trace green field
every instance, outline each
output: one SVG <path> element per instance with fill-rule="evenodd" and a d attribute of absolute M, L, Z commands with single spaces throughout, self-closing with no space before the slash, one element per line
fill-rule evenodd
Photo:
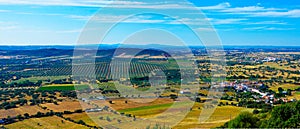
<path fill-rule="evenodd" d="M 71 91 L 76 89 L 77 90 L 85 90 L 91 88 L 88 85 L 84 84 L 75 84 L 77 85 L 71 84 L 58 84 L 54 85 L 49 85 L 43 86 L 38 89 L 38 91 L 56 91 L 54 90 L 63 91 Z"/>
<path fill-rule="evenodd" d="M 140 107 L 135 108 L 131 108 L 120 110 L 117 111 L 120 112 L 124 112 L 126 114 L 130 114 L 138 116 L 147 117 L 151 117 L 151 116 L 159 114 L 165 111 L 171 107 L 172 105 L 172 108 L 177 109 L 182 109 L 180 108 L 185 107 L 190 103 L 182 102 L 179 102 L 175 103 L 170 103 L 164 104 L 152 105 Z"/>
<path fill-rule="evenodd" d="M 129 113 L 140 112 L 140 111 L 144 112 L 144 110 L 150 110 L 154 111 L 152 110 L 166 109 L 173 105 L 173 103 L 170 103 L 166 104 L 154 105 L 139 107 L 135 108 L 131 108 L 120 110 L 118 111 L 121 112 L 131 112 Z M 152 111 L 151 113 L 153 113 Z"/>

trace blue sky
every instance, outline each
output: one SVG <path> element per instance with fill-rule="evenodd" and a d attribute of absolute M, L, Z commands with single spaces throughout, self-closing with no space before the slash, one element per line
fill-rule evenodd
<path fill-rule="evenodd" d="M 111 24 L 121 18 L 128 17 L 129 12 L 171 12 L 174 14 L 171 18 L 163 15 L 153 14 L 142 14 L 131 17 L 116 25 L 114 29 L 110 31 L 103 42 L 106 43 L 117 43 L 124 42 L 124 38 L 129 35 L 143 29 L 153 28 L 157 30 L 166 30 L 177 36 L 188 45 L 197 45 L 201 44 L 199 41 L 188 28 L 187 26 L 193 29 L 205 33 L 209 33 L 214 30 L 218 33 L 219 37 L 210 37 L 213 38 L 220 38 L 223 45 L 249 45 L 296 46 L 300 45 L 300 1 L 298 0 L 233 0 L 205 0 L 207 1 L 197 0 L 186 1 L 176 0 L 161 1 L 157 2 L 152 0 L 136 0 L 118 1 L 114 2 L 107 0 L 43 0 L 39 1 L 33 0 L 0 0 L 0 45 L 72 45 L 76 43 L 83 29 L 92 30 L 92 28 L 87 29 L 85 28 L 88 22 L 92 17 L 102 24 Z M 126 41 L 131 43 L 138 42 L 142 42 L 151 38 L 160 38 L 163 43 L 170 44 L 176 42 L 174 38 L 168 38 L 167 33 L 164 34 L 157 31 L 150 31 L 147 33 L 137 35 L 145 39 L 137 39 Z M 153 40 L 148 43 L 159 43 L 161 40 Z M 201 12 L 204 12 L 205 17 L 198 17 Z M 98 31 L 90 31 L 96 36 Z M 184 22 L 186 25 L 177 22 L 179 21 Z M 212 27 L 206 23 L 211 23 Z"/>

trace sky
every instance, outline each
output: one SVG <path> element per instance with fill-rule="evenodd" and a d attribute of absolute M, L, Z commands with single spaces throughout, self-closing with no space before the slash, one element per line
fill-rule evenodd
<path fill-rule="evenodd" d="M 114 44 L 119 43 L 140 44 L 164 44 L 171 45 L 183 43 L 189 45 L 201 45 L 205 44 L 202 38 L 206 42 L 212 43 L 219 42 L 223 45 L 243 45 L 247 46 L 251 45 L 270 46 L 300 46 L 300 0 L 196 0 L 191 0 L 187 1 L 181 0 L 153 1 L 155 0 L 120 0 L 116 1 L 108 0 L 0 0 L 0 45 L 76 45 L 81 39 L 90 44 L 95 43 L 99 43 Z M 106 34 L 101 41 L 98 38 Z M 200 33 L 200 38 L 195 35 Z M 112 24 L 113 28 L 109 28 Z M 84 34 L 89 35 L 84 37 Z"/>

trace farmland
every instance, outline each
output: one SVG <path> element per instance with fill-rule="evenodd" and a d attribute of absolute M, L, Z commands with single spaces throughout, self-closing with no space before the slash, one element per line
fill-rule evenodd
<path fill-rule="evenodd" d="M 271 53 L 275 50 L 264 49 L 264 53 L 260 51 L 255 52 L 245 49 L 226 49 L 227 65 L 224 67 L 217 63 L 218 59 L 212 59 L 200 48 L 192 48 L 195 57 L 183 56 L 180 50 L 173 59 L 167 53 L 156 50 L 150 50 L 134 56 L 124 52 L 118 54 L 113 58 L 111 54 L 114 50 L 104 50 L 98 52 L 94 63 L 87 63 L 92 57 L 90 51 L 85 51 L 87 56 L 76 57 L 80 62 L 72 62 L 72 54 L 53 56 L 31 55 L 30 50 L 28 56 L 15 60 L 22 63 L 13 63 L 9 65 L 4 64 L 0 71 L 2 78 L 0 96 L 0 116 L 5 128 L 15 128 L 19 126 L 23 128 L 71 128 L 75 127 L 86 128 L 124 128 L 133 125 L 137 128 L 160 126 L 176 128 L 211 128 L 218 127 L 235 118 L 242 112 L 260 112 L 267 113 L 279 105 L 287 103 L 292 103 L 299 99 L 299 86 L 300 76 L 299 67 L 300 58 L 297 53 Z M 184 59 L 195 61 L 196 69 L 191 68 L 189 62 Z M 208 120 L 199 122 L 199 117 L 208 115 Z M 226 71 L 211 75 L 222 70 Z M 129 57 L 134 57 L 129 63 Z M 191 80 L 191 76 L 197 76 Z M 299 51 L 293 49 L 289 51 Z"/>
<path fill-rule="evenodd" d="M 58 117 L 55 116 L 53 117 L 35 118 L 27 120 L 25 120 L 21 122 L 19 122 L 5 126 L 8 128 L 42 128 L 57 128 L 74 129 L 88 129 L 88 128 L 82 125 L 73 123 L 68 121 L 64 121 L 64 120 Z"/>

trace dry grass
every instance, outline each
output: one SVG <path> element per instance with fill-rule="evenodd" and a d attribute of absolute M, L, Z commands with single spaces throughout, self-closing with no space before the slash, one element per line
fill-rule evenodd
<path fill-rule="evenodd" d="M 104 112 L 100 112 L 84 113 L 64 115 L 64 117 L 73 119 L 73 120 L 77 121 L 81 120 L 85 122 L 86 124 L 99 127 L 110 128 L 124 126 L 128 128 L 128 127 L 132 127 L 132 124 L 131 126 L 127 125 L 130 124 L 133 120 L 133 118 L 131 118 L 119 115 L 120 114 L 114 114 L 110 112 L 106 111 L 102 111 Z M 107 116 L 110 120 L 110 121 L 107 120 Z M 101 117 L 104 119 L 99 119 L 99 117 Z M 118 121 L 119 119 L 121 122 L 120 124 Z M 136 127 L 135 125 L 134 127 Z"/>
<path fill-rule="evenodd" d="M 178 125 L 174 127 L 174 129 L 187 128 L 212 128 L 220 126 L 231 119 L 234 119 L 240 112 L 245 111 L 251 111 L 251 109 L 241 108 L 243 107 L 227 106 L 220 106 L 222 107 L 217 107 L 216 109 L 207 121 L 200 123 L 199 121 L 199 117 L 201 113 L 202 110 L 200 109 L 194 109 L 186 116 L 184 120 L 181 121 Z M 199 104 L 198 106 L 200 106 Z"/>
<path fill-rule="evenodd" d="M 5 127 L 9 129 L 89 129 L 85 126 L 77 124 L 64 120 L 62 118 L 55 116 L 53 116 L 51 117 L 35 118 L 29 119 L 22 121 L 7 125 Z M 64 122 L 61 121 L 63 120 Z"/>
<path fill-rule="evenodd" d="M 99 100 L 98 100 L 90 102 L 100 106 L 107 105 L 108 105 L 114 109 L 115 110 L 119 110 L 131 108 L 144 107 L 144 106 L 157 105 L 162 104 L 173 103 L 173 100 L 168 98 L 158 98 L 154 100 L 152 99 L 144 98 L 140 98 L 142 99 L 118 99 L 112 100 L 113 102 L 113 104 L 109 104 L 107 101 Z M 124 102 L 127 100 L 127 103 Z"/>
<path fill-rule="evenodd" d="M 56 112 L 70 111 L 74 111 L 80 109 L 86 110 L 84 109 L 88 108 L 92 108 L 93 106 L 86 104 L 88 103 L 82 103 L 84 102 L 80 103 L 79 101 L 64 101 L 62 102 L 58 102 L 58 105 L 53 104 L 53 103 L 42 104 L 40 105 L 46 107 L 50 110 L 52 110 Z"/>
<path fill-rule="evenodd" d="M 7 116 L 11 116 L 11 117 L 19 115 L 23 115 L 23 114 L 27 113 L 31 115 L 36 114 L 38 112 L 42 112 L 44 113 L 48 111 L 44 110 L 37 106 L 20 106 L 22 107 L 5 110 L 5 109 L 0 110 L 0 118 L 6 118 Z"/>
<path fill-rule="evenodd" d="M 278 92 L 278 88 L 281 87 L 285 90 L 289 89 L 293 90 L 300 87 L 300 85 L 292 84 L 282 84 L 284 85 L 279 85 L 271 87 L 269 88 L 272 90 Z"/>

